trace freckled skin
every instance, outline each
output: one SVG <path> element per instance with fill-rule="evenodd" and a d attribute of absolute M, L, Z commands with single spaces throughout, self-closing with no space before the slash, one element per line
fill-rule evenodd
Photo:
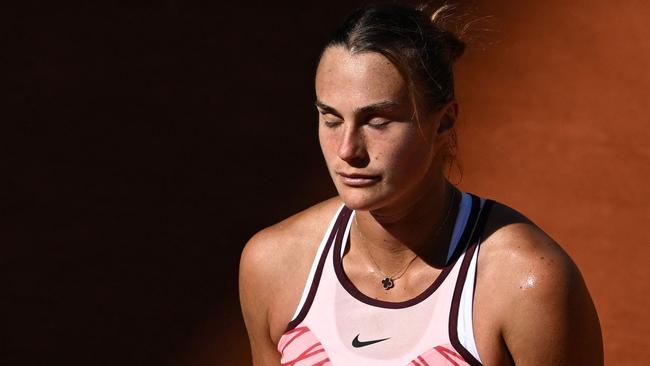
<path fill-rule="evenodd" d="M 406 84 L 396 68 L 384 57 L 377 53 L 362 53 L 354 54 L 342 47 L 330 47 L 324 53 L 316 74 L 315 86 L 318 100 L 337 109 L 340 115 L 321 113 L 319 117 L 319 138 L 326 164 L 339 194 L 345 203 L 353 209 L 374 210 L 378 212 L 389 210 L 391 206 L 399 206 L 421 194 L 422 185 L 441 179 L 440 152 L 444 137 L 436 133 L 442 111 L 428 116 L 418 124 L 414 119 Z M 336 172 L 354 172 L 381 175 L 381 182 L 370 189 L 349 188 L 342 183 Z M 400 104 L 391 113 L 369 116 L 355 114 L 355 109 L 383 101 L 392 101 Z M 373 118 L 392 119 L 383 130 L 375 130 L 366 123 Z M 335 120 L 343 123 L 334 128 L 326 127 L 323 121 Z M 355 162 L 369 160 L 365 165 Z"/>
<path fill-rule="evenodd" d="M 484 365 L 603 365 L 602 338 L 597 314 L 579 270 L 561 247 L 525 217 L 512 209 L 499 204 L 495 206 L 486 227 L 486 239 L 483 243 L 479 257 L 474 304 L 474 326 L 476 343 Z"/>

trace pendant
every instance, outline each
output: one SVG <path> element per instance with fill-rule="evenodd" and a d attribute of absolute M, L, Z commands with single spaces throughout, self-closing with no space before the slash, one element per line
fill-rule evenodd
<path fill-rule="evenodd" d="M 394 282 L 392 278 L 388 277 L 386 277 L 381 281 L 385 290 L 389 290 L 393 288 L 394 286 Z"/>

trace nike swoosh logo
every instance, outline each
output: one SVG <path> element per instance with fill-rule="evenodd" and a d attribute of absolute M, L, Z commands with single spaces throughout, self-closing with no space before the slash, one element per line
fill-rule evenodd
<path fill-rule="evenodd" d="M 359 341 L 358 337 L 359 337 L 360 334 L 356 334 L 358 335 L 353 339 L 352 344 L 353 347 L 358 348 L 367 346 L 390 339 L 390 337 L 388 338 L 374 340 L 366 341 Z"/>

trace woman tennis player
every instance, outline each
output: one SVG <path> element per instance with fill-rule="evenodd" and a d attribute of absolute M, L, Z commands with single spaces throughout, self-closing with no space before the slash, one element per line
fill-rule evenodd
<path fill-rule="evenodd" d="M 443 27 L 446 7 L 430 10 L 392 4 L 367 6 L 351 15 L 333 36 L 322 52 L 315 79 L 320 145 L 338 196 L 314 206 L 256 234 L 243 250 L 240 271 L 240 296 L 255 365 L 377 365 L 381 366 L 432 365 L 603 365 L 601 332 L 595 308 L 579 271 L 564 251 L 545 233 L 518 212 L 499 203 L 460 191 L 447 181 L 444 171 L 454 156 L 457 103 L 454 94 L 453 62 L 464 52 L 464 42 Z"/>

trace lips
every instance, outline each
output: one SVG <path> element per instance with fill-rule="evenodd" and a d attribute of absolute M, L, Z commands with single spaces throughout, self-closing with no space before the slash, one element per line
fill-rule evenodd
<path fill-rule="evenodd" d="M 355 173 L 349 173 L 337 172 L 337 174 L 340 178 L 343 183 L 350 186 L 358 187 L 362 187 L 371 185 L 377 183 L 382 177 L 378 175 L 371 175 Z"/>

